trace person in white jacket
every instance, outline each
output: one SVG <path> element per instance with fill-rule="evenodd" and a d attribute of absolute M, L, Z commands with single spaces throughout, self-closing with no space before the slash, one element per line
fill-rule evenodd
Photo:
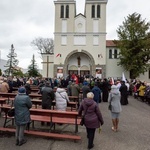
<path fill-rule="evenodd" d="M 56 104 L 56 108 L 57 110 L 66 111 L 67 106 L 67 102 L 69 102 L 68 94 L 67 93 L 65 89 L 60 86 L 59 86 L 56 91 L 55 96 Z"/>
<path fill-rule="evenodd" d="M 112 106 L 111 111 L 112 121 L 113 125 L 112 130 L 116 132 L 118 129 L 119 117 L 121 110 L 122 112 L 121 102 L 120 104 L 120 99 L 121 97 L 120 92 L 117 86 L 116 85 L 112 85 L 111 88 L 111 90 L 109 94 L 108 102 L 111 103 L 111 108 Z"/>

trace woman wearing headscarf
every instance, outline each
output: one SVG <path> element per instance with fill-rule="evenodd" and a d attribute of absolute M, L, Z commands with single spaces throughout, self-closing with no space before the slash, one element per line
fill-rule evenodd
<path fill-rule="evenodd" d="M 90 149 L 94 147 L 93 141 L 94 141 L 95 132 L 96 128 L 100 128 L 101 124 L 102 126 L 104 122 L 102 116 L 102 115 L 97 103 L 93 100 L 94 94 L 92 92 L 88 92 L 90 93 L 87 93 L 87 98 L 84 98 L 84 99 L 81 104 L 79 108 L 79 115 L 83 115 L 82 114 L 83 111 L 85 123 L 84 124 L 86 128 L 88 141 L 88 149 Z"/>
<path fill-rule="evenodd" d="M 109 94 L 108 101 L 110 104 L 111 102 L 111 111 L 110 109 L 111 113 L 112 121 L 113 127 L 112 125 L 112 129 L 115 133 L 118 129 L 119 117 L 120 113 L 122 110 L 120 100 L 120 96 L 121 98 L 120 92 L 117 86 L 118 85 L 112 85 L 111 88 L 111 90 Z"/>
<path fill-rule="evenodd" d="M 14 102 L 15 112 L 15 116 L 16 132 L 16 145 L 20 146 L 25 143 L 26 143 L 27 140 L 24 137 L 24 131 L 26 126 L 30 121 L 30 113 L 29 109 L 32 107 L 32 103 L 29 96 L 27 95 L 26 94 L 26 89 L 24 87 L 20 87 L 18 90 L 18 94 L 16 96 Z"/>

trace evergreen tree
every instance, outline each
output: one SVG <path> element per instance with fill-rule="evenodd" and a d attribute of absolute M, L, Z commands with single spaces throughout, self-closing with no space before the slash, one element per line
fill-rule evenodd
<path fill-rule="evenodd" d="M 147 23 L 146 20 L 142 20 L 141 15 L 136 13 L 132 13 L 134 14 L 128 16 L 126 20 L 126 17 L 124 22 L 123 20 L 123 25 L 120 25 L 118 29 L 117 28 L 117 32 L 119 40 L 117 41 L 115 41 L 117 45 L 120 50 L 120 61 L 118 64 L 122 66 L 125 70 L 130 72 L 130 78 L 135 78 L 139 76 L 140 74 L 145 72 L 149 69 L 149 65 L 148 62 L 150 58 L 150 35 L 149 31 L 150 23 Z"/>
<path fill-rule="evenodd" d="M 16 68 L 18 64 L 19 61 L 16 59 L 17 55 L 14 51 L 15 50 L 13 44 L 11 46 L 10 53 L 7 55 L 8 59 L 5 67 L 7 67 L 7 69 L 5 71 L 6 75 L 10 75 L 8 76 L 12 75 L 13 75 L 13 74 L 16 70 Z"/>
<path fill-rule="evenodd" d="M 34 55 L 33 54 L 33 59 L 32 57 L 31 63 L 28 68 L 28 74 L 31 78 L 32 75 L 32 77 L 36 77 L 39 76 L 39 72 L 38 71 L 37 66 Z"/>
<path fill-rule="evenodd" d="M 0 68 L 0 77 L 2 74 L 2 70 Z"/>
<path fill-rule="evenodd" d="M 17 76 L 22 77 L 24 76 L 23 72 L 19 69 L 17 71 L 16 69 L 13 73 L 13 76 Z"/>

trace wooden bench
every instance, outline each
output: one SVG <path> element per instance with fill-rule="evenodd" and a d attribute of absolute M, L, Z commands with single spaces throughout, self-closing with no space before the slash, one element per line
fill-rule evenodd
<path fill-rule="evenodd" d="M 11 120 L 12 122 L 12 126 L 14 123 L 14 117 L 10 117 L 7 115 L 9 110 L 11 109 L 11 106 L 10 106 L 6 104 L 7 105 L 0 106 L 1 110 L 1 112 L 4 112 L 5 113 L 3 117 L 5 118 L 3 126 L 4 127 L 8 126 L 7 125 L 7 122 L 8 124 Z"/>
<path fill-rule="evenodd" d="M 66 106 L 71 108 L 71 110 L 72 112 L 74 107 L 76 111 L 77 109 L 77 104 L 79 103 L 75 102 L 69 102 L 66 104 L 68 105 Z M 42 100 L 37 99 L 33 99 L 31 100 L 33 105 L 35 105 L 35 108 L 37 108 L 37 105 L 42 105 Z M 52 107 L 54 111 L 54 107 L 56 106 L 56 102 L 54 99 L 52 102 Z"/>
<path fill-rule="evenodd" d="M 0 97 L 4 97 L 8 99 L 9 101 L 9 98 L 13 98 L 18 94 L 16 93 L 4 93 L 0 92 Z"/>
<path fill-rule="evenodd" d="M 25 134 L 38 136 L 39 138 L 39 136 L 52 138 L 59 139 L 65 139 L 76 140 L 74 141 L 78 140 L 81 140 L 81 137 L 77 135 L 64 134 L 52 133 L 39 131 L 28 130 L 30 131 L 25 130 Z M 16 130 L 17 129 L 11 128 L 6 128 L 0 127 L 0 131 L 5 132 L 10 132 L 14 133 Z"/>
<path fill-rule="evenodd" d="M 80 101 L 79 100 L 79 97 L 77 96 L 68 96 L 69 100 L 76 102 Z"/>
<path fill-rule="evenodd" d="M 39 109 L 35 109 L 31 108 L 30 111 L 31 118 L 33 127 L 34 129 L 34 121 L 47 122 L 48 122 L 54 125 L 54 131 L 55 129 L 55 125 L 56 123 L 61 124 L 70 124 L 75 125 L 75 133 L 79 132 L 78 131 L 78 125 L 80 124 L 80 120 L 82 119 L 78 118 L 78 112 L 74 111 L 59 111 L 55 110 Z M 53 126 L 50 126 L 50 131 L 52 127 Z"/>
<path fill-rule="evenodd" d="M 16 97 L 17 93 L 4 93 L 0 92 L 0 96 L 3 97 L 4 97 L 8 98 L 9 101 L 9 98 L 15 98 L 15 95 Z M 31 94 L 29 94 L 29 95 L 31 99 L 36 98 L 41 98 L 43 96 L 41 94 L 33 93 Z"/>
<path fill-rule="evenodd" d="M 30 110 L 30 114 L 32 122 L 32 126 L 34 130 L 34 121 L 44 122 L 48 122 L 51 123 L 49 131 L 51 131 L 52 127 L 51 125 L 53 125 L 55 131 L 55 124 L 68 124 L 75 125 L 75 133 L 79 132 L 78 131 L 78 126 L 80 123 L 81 119 L 79 118 L 78 117 L 78 112 L 64 111 L 51 110 L 41 109 L 35 109 L 31 108 Z M 6 128 L 7 127 L 6 125 L 11 118 L 13 122 L 14 121 L 14 117 L 8 117 L 7 112 L 8 114 L 8 110 L 12 107 L 6 106 L 0 106 L 0 107 L 5 113 L 5 117 L 4 126 L 2 127 Z M 80 139 L 81 139 L 81 137 L 76 135 L 66 135 L 56 134 L 55 137 L 58 138 L 65 138 L 64 136 L 68 137 L 69 139 L 69 137 L 75 140 Z M 42 132 L 42 133 L 39 132 L 40 135 L 46 134 Z M 52 134 L 49 135 L 50 136 L 52 136 Z M 48 135 L 48 133 L 47 132 L 47 137 Z"/>
<path fill-rule="evenodd" d="M 36 98 L 41 99 L 42 97 L 42 95 L 37 93 L 31 93 L 33 94 L 29 94 L 29 97 L 32 99 Z"/>
<path fill-rule="evenodd" d="M 6 98 L 4 97 L 0 97 L 0 104 L 2 107 L 4 103 L 5 105 L 6 101 Z"/>

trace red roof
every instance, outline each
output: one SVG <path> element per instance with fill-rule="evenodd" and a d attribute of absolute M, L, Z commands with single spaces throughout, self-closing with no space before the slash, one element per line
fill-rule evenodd
<path fill-rule="evenodd" d="M 106 40 L 106 47 L 116 47 L 116 44 L 112 41 L 114 40 Z"/>

